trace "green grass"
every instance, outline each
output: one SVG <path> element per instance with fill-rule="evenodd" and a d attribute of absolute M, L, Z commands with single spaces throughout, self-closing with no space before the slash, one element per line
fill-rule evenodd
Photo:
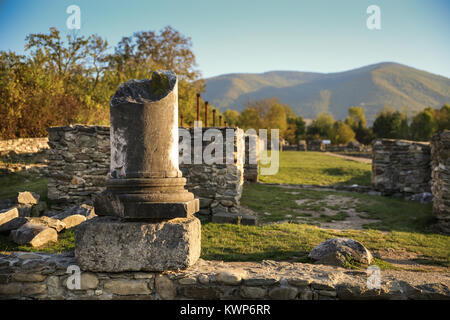
<path fill-rule="evenodd" d="M 202 223 L 202 250 L 201 257 L 206 260 L 241 261 L 260 261 L 266 259 L 282 261 L 287 260 L 307 263 L 311 261 L 307 256 L 314 246 L 325 240 L 336 237 L 348 237 L 362 242 L 369 250 L 386 248 L 405 249 L 425 256 L 423 264 L 436 265 L 450 267 L 450 244 L 449 237 L 443 235 L 393 231 L 388 233 L 370 229 L 361 231 L 353 230 L 339 232 L 332 230 L 321 229 L 313 225 L 288 223 L 259 226 L 251 226 L 209 223 Z M 27 246 L 19 246 L 10 241 L 4 236 L 0 236 L 0 252 L 5 251 L 49 252 L 56 253 L 74 250 L 74 230 L 67 230 L 59 234 L 58 243 L 39 248 L 34 248 Z M 380 259 L 375 259 L 374 263 L 382 269 L 395 269 L 392 265 Z"/>
<path fill-rule="evenodd" d="M 28 245 L 19 245 L 12 241 L 5 235 L 0 235 L 0 253 L 10 252 L 15 251 L 36 252 L 59 253 L 74 250 L 74 229 L 69 229 L 58 233 L 58 243 L 50 243 L 47 245 L 38 248 L 34 248 Z"/>
<path fill-rule="evenodd" d="M 351 185 L 355 184 L 362 185 L 370 185 L 371 165 L 368 164 L 331 156 L 318 152 L 288 151 L 290 152 L 280 152 L 280 164 L 278 173 L 275 175 L 270 175 L 266 176 L 260 175 L 259 180 L 266 183 L 310 184 L 319 185 L 331 185 L 338 184 Z"/>
<path fill-rule="evenodd" d="M 47 178 L 41 177 L 36 174 L 24 173 L 20 172 L 22 173 L 4 174 L 0 175 L 0 198 L 12 199 L 16 196 L 17 192 L 22 191 L 30 191 L 38 193 L 40 196 L 40 200 L 45 201 L 47 200 Z"/>
<path fill-rule="evenodd" d="M 351 206 L 358 212 L 365 217 L 372 219 L 379 219 L 380 222 L 368 224 L 365 227 L 385 231 L 395 230 L 399 231 L 422 232 L 429 232 L 428 227 L 433 221 L 432 208 L 431 204 L 422 204 L 418 202 L 410 202 L 400 199 L 349 192 L 323 191 L 297 188 L 293 189 L 281 188 L 283 187 L 258 184 L 247 184 L 244 188 L 241 203 L 260 214 L 260 220 L 264 222 L 275 222 L 285 219 L 286 214 L 303 217 L 308 216 L 301 212 L 301 210 L 310 211 L 321 211 L 326 207 L 330 209 L 339 211 L 335 216 L 325 216 L 320 219 L 314 219 L 320 221 L 341 220 L 346 219 L 343 210 Z M 354 199 L 348 207 L 344 206 L 328 205 L 323 200 L 330 195 L 344 197 Z M 306 201 L 301 204 L 297 204 L 294 200 L 302 200 Z M 264 211 L 270 213 L 270 216 L 264 215 Z"/>
<path fill-rule="evenodd" d="M 321 242 L 334 237 L 348 237 L 360 241 L 370 250 L 387 248 L 402 249 L 422 255 L 417 261 L 423 264 L 450 267 L 450 237 L 431 232 L 428 227 L 433 221 L 431 206 L 397 199 L 355 193 L 280 187 L 260 184 L 245 185 L 241 203 L 258 213 L 262 222 L 277 222 L 285 219 L 288 213 L 294 221 L 297 216 L 311 218 L 309 223 L 284 223 L 256 226 L 217 224 L 202 220 L 202 258 L 208 260 L 241 261 L 260 261 L 264 259 L 312 262 L 306 257 L 312 248 Z M 367 184 L 370 177 L 370 165 L 346 160 L 312 152 L 281 152 L 281 166 L 279 174 L 260 178 L 273 180 L 267 182 L 305 184 L 317 184 L 352 183 Z M 37 192 L 45 199 L 47 192 L 47 180 L 34 175 L 13 174 L 0 176 L 0 198 L 14 197 L 17 191 L 29 190 Z M 10 241 L 6 235 L 0 235 L 0 252 L 19 251 L 60 252 L 74 250 L 74 229 L 60 233 L 58 243 L 39 248 L 18 245 Z M 365 217 L 379 220 L 379 222 L 365 225 L 365 230 L 353 230 L 339 231 L 317 228 L 318 222 L 328 222 L 345 219 L 349 208 L 352 208 Z M 331 195 L 353 199 L 348 203 L 337 205 L 324 202 Z M 325 207 L 335 210 L 336 214 L 311 217 L 311 212 L 320 212 Z M 382 269 L 395 269 L 393 265 L 376 258 L 374 263 Z M 358 266 L 349 261 L 348 268 L 357 268 Z M 306 200 L 298 205 L 294 200 Z M 263 212 L 270 212 L 271 216 L 266 216 Z"/>
<path fill-rule="evenodd" d="M 370 250 L 386 248 L 403 249 L 426 256 L 430 264 L 438 264 L 446 267 L 450 266 L 450 241 L 448 236 L 436 234 L 423 234 L 412 232 L 402 232 L 394 231 L 387 233 L 371 229 L 360 231 L 356 230 L 340 231 L 328 230 L 305 224 L 284 223 L 261 226 L 251 226 L 207 223 L 202 226 L 202 258 L 208 260 L 241 261 L 258 261 L 263 259 L 280 260 L 291 260 L 303 262 L 309 262 L 307 256 L 314 246 L 325 240 L 336 237 L 348 237 L 361 242 Z M 393 268 L 390 264 L 377 258 L 374 262 L 382 268 Z"/>

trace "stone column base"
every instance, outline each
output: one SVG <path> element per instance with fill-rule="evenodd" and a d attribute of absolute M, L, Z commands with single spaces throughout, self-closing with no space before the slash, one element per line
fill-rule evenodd
<path fill-rule="evenodd" d="M 194 264 L 199 259 L 201 248 L 201 222 L 195 217 L 167 220 L 160 222 L 133 222 L 111 217 L 96 217 L 80 225 L 75 232 L 75 257 L 79 266 L 83 270 L 87 270 L 95 272 L 153 271 L 184 269 Z"/>

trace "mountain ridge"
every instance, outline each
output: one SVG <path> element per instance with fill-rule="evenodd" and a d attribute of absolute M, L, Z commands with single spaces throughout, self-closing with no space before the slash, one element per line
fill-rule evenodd
<path fill-rule="evenodd" d="M 202 97 L 223 110 L 228 108 L 242 111 L 247 101 L 257 99 L 278 97 L 282 103 L 290 105 L 297 114 L 309 118 L 315 118 L 319 112 L 331 112 L 336 119 L 344 119 L 350 106 L 360 106 L 364 107 L 368 121 L 372 122 L 377 114 L 385 105 L 389 105 L 395 109 L 405 109 L 410 116 L 428 106 L 437 108 L 450 101 L 450 79 L 445 77 L 394 62 L 382 62 L 340 72 L 325 73 L 284 70 L 275 70 L 262 73 L 233 73 L 216 76 L 206 79 L 206 92 Z"/>

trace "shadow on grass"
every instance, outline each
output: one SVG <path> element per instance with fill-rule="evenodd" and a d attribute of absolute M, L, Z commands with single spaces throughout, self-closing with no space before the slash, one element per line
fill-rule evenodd
<path fill-rule="evenodd" d="M 337 183 L 337 185 L 351 185 L 355 184 L 367 186 L 370 185 L 371 177 L 371 171 L 361 171 L 355 174 L 355 170 L 339 167 L 334 167 L 330 168 L 322 169 L 322 173 L 331 176 L 339 177 L 340 176 L 351 176 L 351 178 L 346 180 L 342 182 Z"/>
<path fill-rule="evenodd" d="M 0 175 L 0 199 L 13 199 L 17 194 L 17 192 L 30 191 L 38 193 L 41 201 L 48 201 L 47 196 L 48 192 L 47 185 L 47 177 L 42 177 L 37 174 L 27 173 L 11 173 L 7 174 Z"/>

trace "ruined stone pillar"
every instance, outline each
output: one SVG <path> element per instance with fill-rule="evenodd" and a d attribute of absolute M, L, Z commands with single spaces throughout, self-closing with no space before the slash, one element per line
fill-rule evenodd
<path fill-rule="evenodd" d="M 148 271 L 158 271 L 185 268 L 195 263 L 200 255 L 200 221 L 192 215 L 199 210 L 199 201 L 185 189 L 186 179 L 182 177 L 178 164 L 178 84 L 176 75 L 171 72 L 159 71 L 153 73 L 151 80 L 132 80 L 120 85 L 117 91 L 111 100 L 110 110 L 111 162 L 105 191 L 95 199 L 94 204 L 97 217 L 84 223 L 77 228 L 75 235 L 75 256 L 82 269 L 99 272 Z"/>
<path fill-rule="evenodd" d="M 131 80 L 121 85 L 111 100 L 110 112 L 111 152 L 110 170 L 106 184 L 107 190 L 95 200 L 95 208 L 98 215 L 117 216 L 127 219 L 155 219 L 186 218 L 199 210 L 199 204 L 192 194 L 185 189 L 186 179 L 182 177 L 178 164 L 178 89 L 177 78 L 173 73 L 161 72 L 154 72 L 151 80 Z"/>

